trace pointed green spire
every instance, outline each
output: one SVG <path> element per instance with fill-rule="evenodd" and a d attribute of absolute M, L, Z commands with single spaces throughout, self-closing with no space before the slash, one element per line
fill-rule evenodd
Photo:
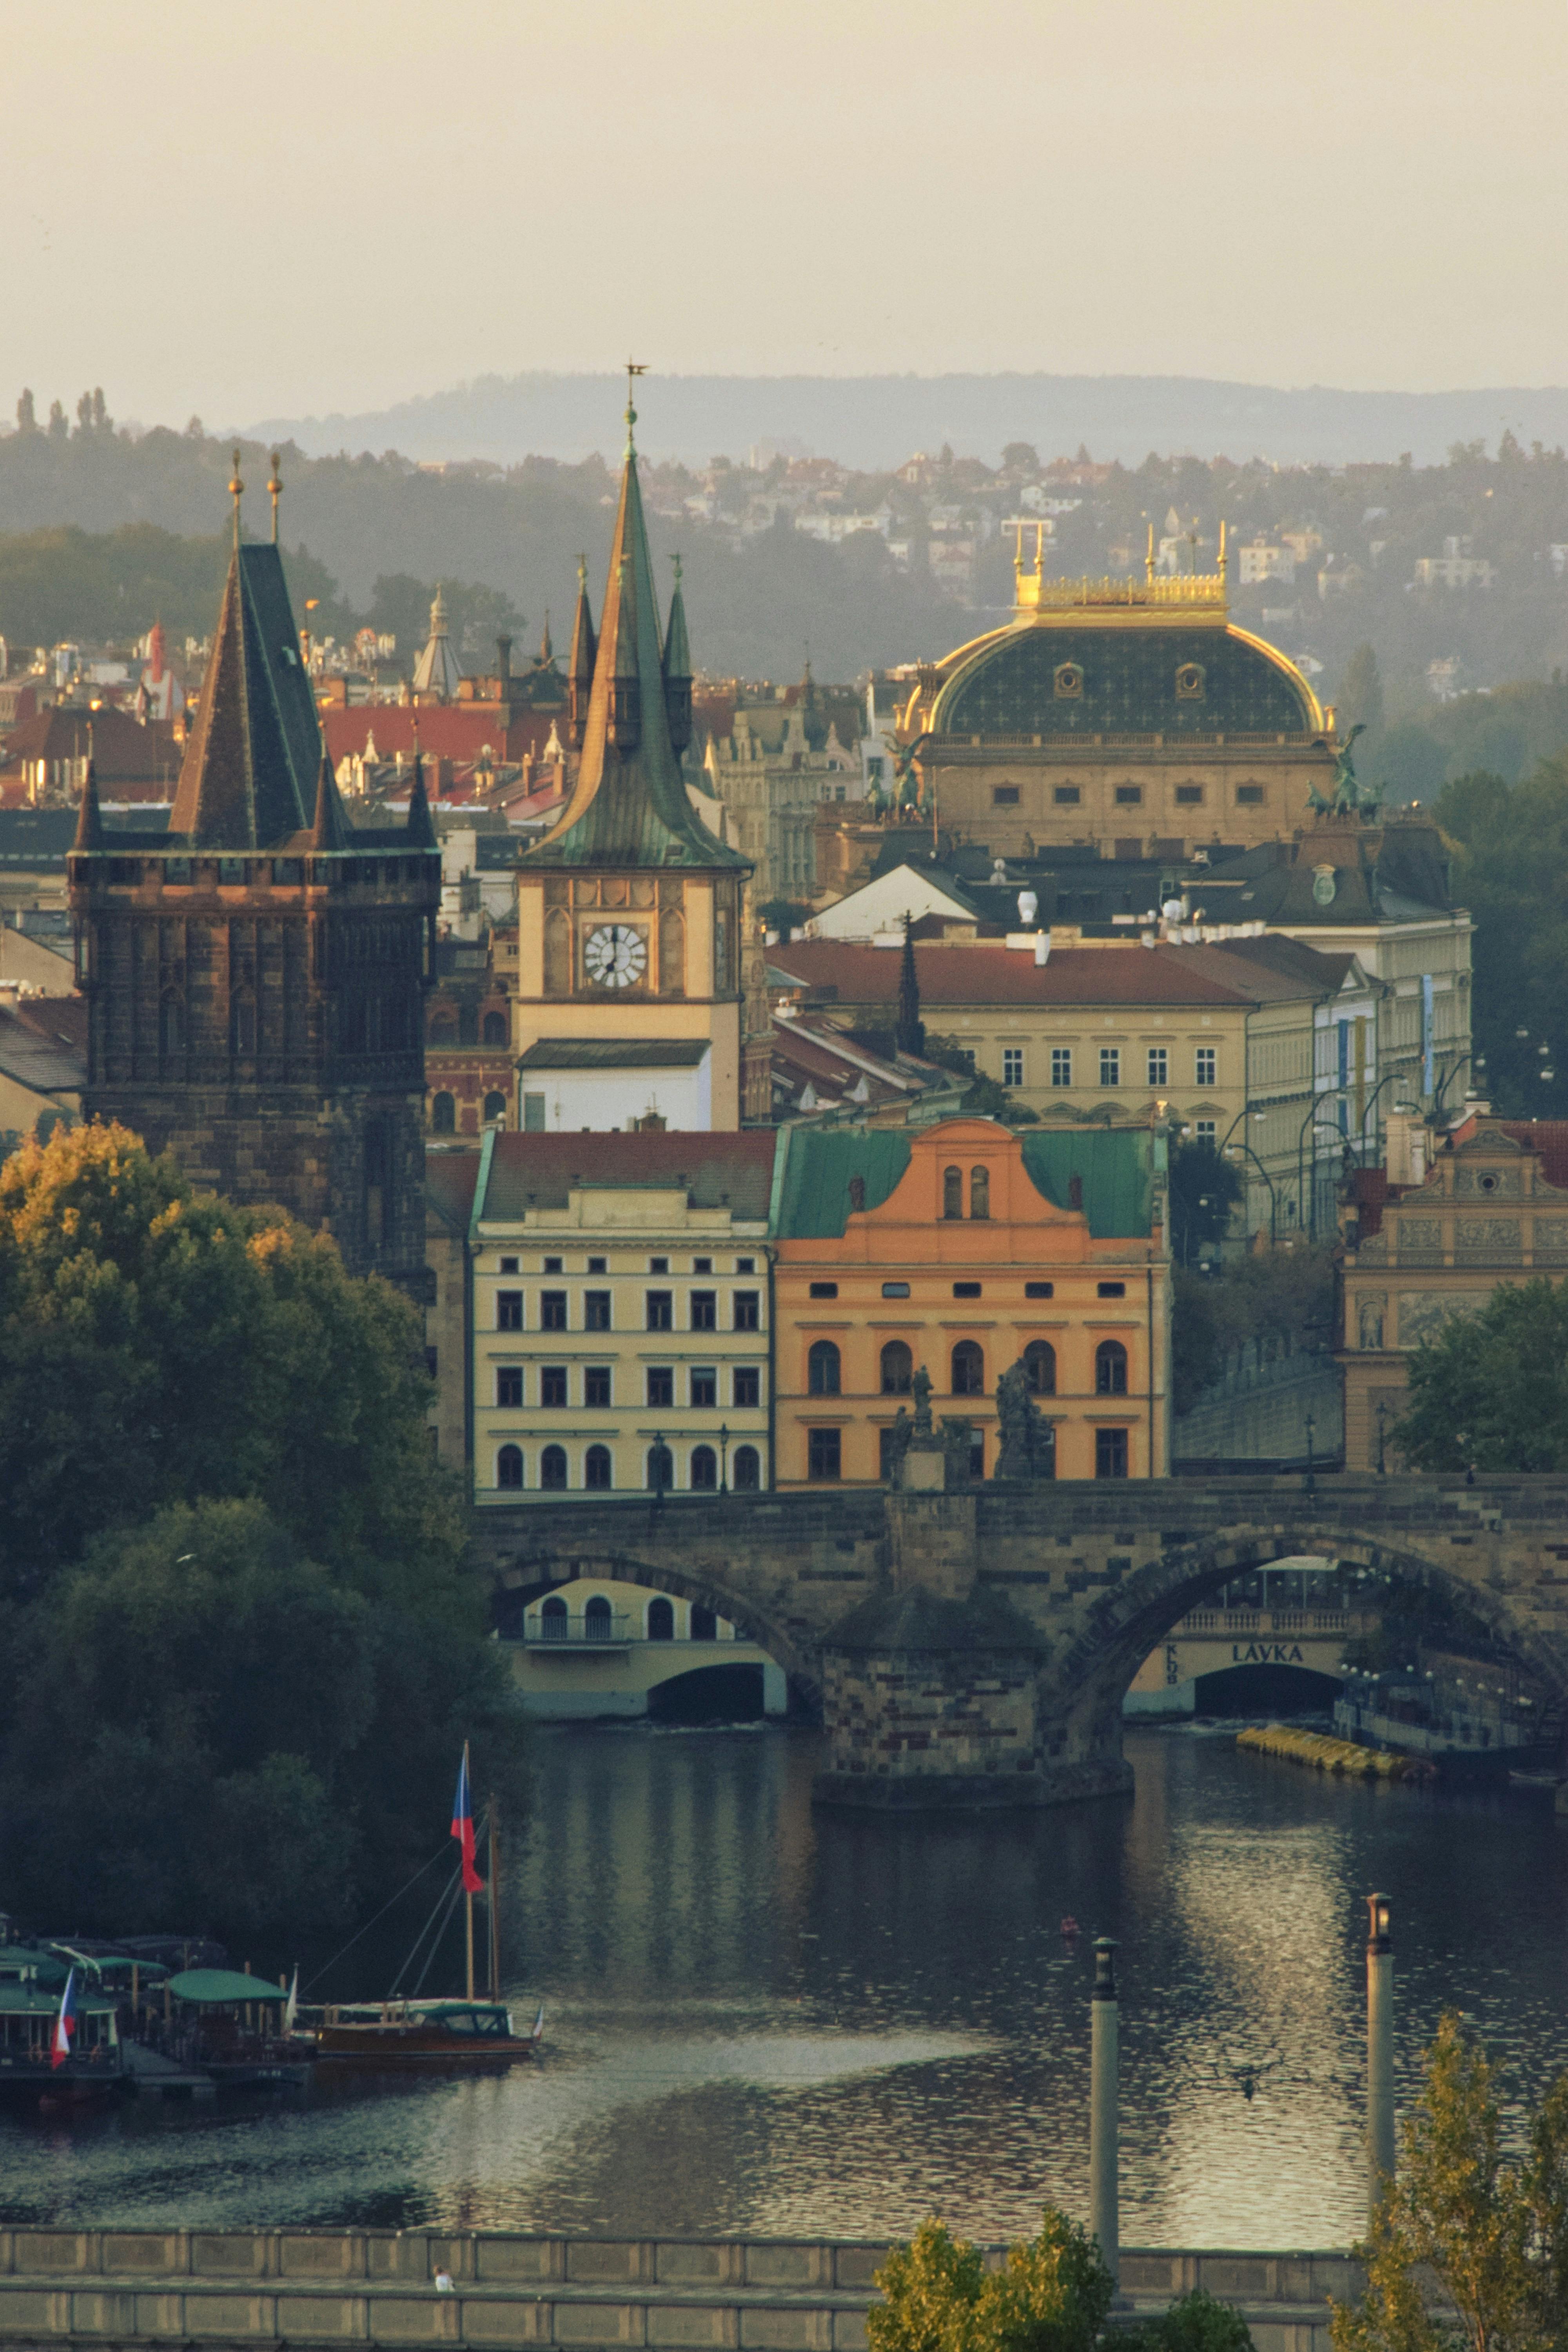
<path fill-rule="evenodd" d="M 422 752 L 416 749 L 405 834 L 406 845 L 410 848 L 435 848 L 437 844 L 428 800 L 426 792 Z"/>
<path fill-rule="evenodd" d="M 584 743 L 591 698 L 597 646 L 587 590 L 585 556 L 578 556 L 579 586 L 570 655 L 569 698 L 572 748 L 580 751 Z"/>
<path fill-rule="evenodd" d="M 79 823 L 72 846 L 75 852 L 87 853 L 104 847 L 104 835 L 89 726 L 89 756 L 79 813 Z"/>
<path fill-rule="evenodd" d="M 672 558 L 675 574 L 663 655 L 664 692 L 671 744 L 678 756 L 683 753 L 692 739 L 692 670 L 681 583 L 683 571 L 679 554 Z"/>
<path fill-rule="evenodd" d="M 340 852 L 352 845 L 349 824 L 336 784 L 329 754 L 323 745 L 311 837 L 311 848 L 318 853 Z"/>

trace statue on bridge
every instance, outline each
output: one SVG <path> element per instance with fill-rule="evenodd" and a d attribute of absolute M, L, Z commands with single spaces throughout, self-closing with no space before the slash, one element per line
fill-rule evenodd
<path fill-rule="evenodd" d="M 929 1370 L 922 1365 L 914 1371 L 910 1388 L 915 1401 L 911 1437 L 928 1441 L 933 1437 L 933 1429 L 931 1401 L 933 1384 Z"/>
<path fill-rule="evenodd" d="M 1025 1366 L 1021 1359 L 998 1380 L 996 1391 L 1000 1448 L 994 1477 L 999 1480 L 1033 1481 L 1055 1476 L 1054 1431 L 1043 1419 L 1028 1388 Z"/>

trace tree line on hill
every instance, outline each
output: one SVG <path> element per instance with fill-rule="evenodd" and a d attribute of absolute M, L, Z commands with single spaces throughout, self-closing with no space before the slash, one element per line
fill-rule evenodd
<path fill-rule="evenodd" d="M 442 1844 L 462 1739 L 474 1741 L 475 1787 L 522 1797 L 520 1730 L 477 1582 L 463 1571 L 464 1523 L 458 1486 L 432 1458 L 421 1318 L 387 1283 L 347 1276 L 334 1245 L 273 1212 L 195 1196 L 178 1169 L 121 1128 L 91 1125 L 26 1145 L 0 1167 L 0 1873 L 8 1909 L 37 1926 L 107 1935 L 175 1928 L 216 1936 L 279 1965 L 311 1951 L 381 1903 Z"/>

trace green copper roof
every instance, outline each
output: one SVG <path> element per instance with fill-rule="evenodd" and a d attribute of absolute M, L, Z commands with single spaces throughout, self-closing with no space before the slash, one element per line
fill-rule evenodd
<path fill-rule="evenodd" d="M 1029 1130 L 1021 1137 L 1024 1165 L 1035 1187 L 1059 1210 L 1072 1207 L 1072 1178 L 1081 1178 L 1081 1201 L 1092 1239 L 1145 1238 L 1151 1231 L 1154 1175 L 1163 1160 L 1163 1139 L 1144 1129 Z"/>
<path fill-rule="evenodd" d="M 168 1979 L 168 1989 L 173 1998 L 196 2005 L 227 2005 L 242 2002 L 286 2002 L 287 1991 L 259 1978 L 226 1969 L 200 1969 L 180 1972 Z"/>
<path fill-rule="evenodd" d="M 1054 628 L 1047 624 L 1029 624 L 1001 633 L 960 666 L 942 691 L 936 709 L 935 731 L 960 735 L 1163 733 L 1166 738 L 1237 732 L 1306 734 L 1320 724 L 1304 681 L 1287 660 L 1230 627 L 1116 626 Z"/>
<path fill-rule="evenodd" d="M 910 1141 L 907 1133 L 898 1130 L 822 1129 L 795 1128 L 785 1130 L 782 1147 L 786 1151 L 775 1228 L 776 1237 L 819 1238 L 842 1236 L 849 1213 L 849 1182 L 857 1175 L 865 1181 L 864 1209 L 879 1208 L 895 1190 L 910 1163 Z"/>
<path fill-rule="evenodd" d="M 635 450 L 627 449 L 576 787 L 556 827 L 519 862 L 521 866 L 750 869 L 749 862 L 710 834 L 691 805 L 668 730 L 658 604 L 643 516 Z M 635 748 L 622 751 L 609 740 L 613 686 L 635 678 L 639 691 L 640 731 Z"/>

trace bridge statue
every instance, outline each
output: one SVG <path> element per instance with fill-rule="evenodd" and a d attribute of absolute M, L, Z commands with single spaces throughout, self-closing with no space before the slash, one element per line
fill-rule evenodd
<path fill-rule="evenodd" d="M 732 1621 L 783 1664 L 802 1698 L 821 1709 L 829 1751 L 816 1790 L 822 1802 L 868 1808 L 1035 1806 L 1116 1794 L 1131 1787 L 1121 1748 L 1121 1698 L 1142 1663 L 1182 1617 L 1233 1579 L 1286 1558 L 1321 1555 L 1451 1592 L 1563 1703 L 1568 1701 L 1568 1479 L 1545 1475 L 1453 1486 L 1439 1479 L 1342 1476 L 1064 1483 L 1039 1477 L 1034 1424 L 1009 1389 L 1001 1477 L 884 1487 L 819 1488 L 751 1496 L 634 1495 L 476 1508 L 472 1548 L 499 1589 L 601 1575 L 686 1597 Z M 899 1422 L 910 1458 L 941 1465 L 928 1386 Z"/>

